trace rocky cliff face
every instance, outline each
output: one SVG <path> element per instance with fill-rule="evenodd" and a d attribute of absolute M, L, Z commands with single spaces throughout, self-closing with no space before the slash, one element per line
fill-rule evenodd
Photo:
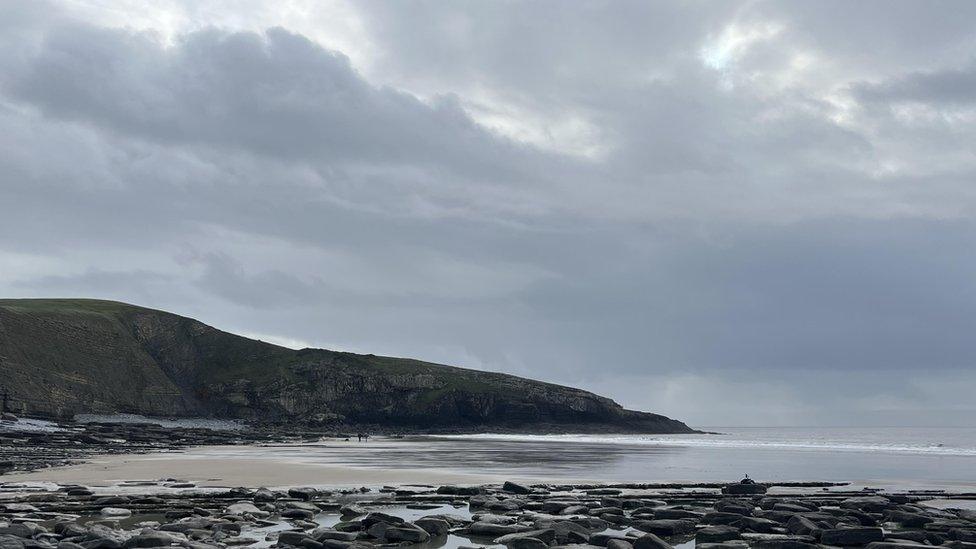
<path fill-rule="evenodd" d="M 94 300 L 0 300 L 0 386 L 6 386 L 12 409 L 54 415 L 119 412 L 172 416 L 207 416 L 262 421 L 298 422 L 316 425 L 374 425 L 398 429 L 596 431 L 663 433 L 692 432 L 685 424 L 659 415 L 625 410 L 612 400 L 581 390 L 500 374 L 451 367 L 412 360 L 311 349 L 296 351 L 226 333 L 189 318 L 120 303 Z"/>

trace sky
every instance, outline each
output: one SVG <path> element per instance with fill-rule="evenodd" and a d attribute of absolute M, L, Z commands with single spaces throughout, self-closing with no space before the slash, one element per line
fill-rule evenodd
<path fill-rule="evenodd" d="M 281 344 L 410 357 L 574 385 L 609 396 L 627 407 L 662 413 L 698 426 L 767 425 L 973 425 L 976 412 L 976 98 L 976 2 L 551 1 L 397 1 L 0 0 L 0 295 L 7 297 L 90 297 L 120 300 L 187 315 L 225 330 Z"/>

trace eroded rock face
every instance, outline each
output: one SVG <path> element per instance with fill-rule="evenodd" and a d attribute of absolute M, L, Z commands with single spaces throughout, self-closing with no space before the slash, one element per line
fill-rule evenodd
<path fill-rule="evenodd" d="M 93 300 L 0 300 L 0 370 L 11 393 L 13 409 L 53 415 L 121 412 L 170 416 L 210 416 L 258 421 L 297 422 L 308 425 L 365 425 L 476 430 L 483 427 L 662 433 L 692 432 L 685 424 L 659 415 L 625 410 L 612 400 L 581 390 L 501 374 L 457 368 L 412 360 L 311 349 L 297 351 L 226 333 L 189 318 L 119 303 Z"/>

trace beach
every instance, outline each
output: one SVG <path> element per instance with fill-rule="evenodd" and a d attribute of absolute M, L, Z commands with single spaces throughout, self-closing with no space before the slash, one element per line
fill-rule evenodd
<path fill-rule="evenodd" d="M 973 466 L 976 462 L 976 433 L 971 429 L 914 430 L 898 429 L 757 429 L 725 428 L 723 435 L 524 435 L 496 434 L 443 436 L 373 437 L 367 442 L 334 438 L 298 443 L 201 446 L 143 454 L 95 455 L 82 464 L 0 476 L 0 481 L 74 482 L 105 486 L 125 480 L 181 478 L 207 486 L 354 486 L 411 483 L 484 483 L 512 479 L 535 482 L 607 483 L 614 482 L 729 482 L 748 474 L 763 481 L 804 481 L 845 482 L 855 486 L 904 490 L 936 489 L 960 491 L 974 489 Z"/>
<path fill-rule="evenodd" d="M 19 437 L 46 452 L 92 443 L 84 451 L 71 454 L 73 464 L 0 474 L 0 541 L 5 549 L 132 549 L 179 546 L 183 549 L 267 548 L 352 549 L 399 546 L 433 549 L 480 547 L 519 549 L 692 549 L 820 549 L 837 546 L 877 549 L 916 549 L 935 546 L 966 549 L 976 528 L 976 486 L 971 473 L 976 454 L 972 430 L 838 429 L 725 429 L 723 434 L 667 435 L 565 435 L 515 434 L 376 436 L 368 438 L 300 435 L 291 439 L 281 432 L 209 431 L 196 427 L 97 424 L 80 431 L 36 421 L 33 433 L 7 434 L 7 441 Z M 147 438 L 129 448 L 119 436 L 139 432 Z"/>

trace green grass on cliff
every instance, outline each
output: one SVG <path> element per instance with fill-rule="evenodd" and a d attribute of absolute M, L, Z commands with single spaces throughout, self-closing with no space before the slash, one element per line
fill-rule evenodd
<path fill-rule="evenodd" d="M 76 315 L 93 314 L 116 317 L 128 312 L 144 308 L 120 302 L 94 299 L 0 299 L 0 307 L 16 312 L 23 313 L 50 314 Z"/>

